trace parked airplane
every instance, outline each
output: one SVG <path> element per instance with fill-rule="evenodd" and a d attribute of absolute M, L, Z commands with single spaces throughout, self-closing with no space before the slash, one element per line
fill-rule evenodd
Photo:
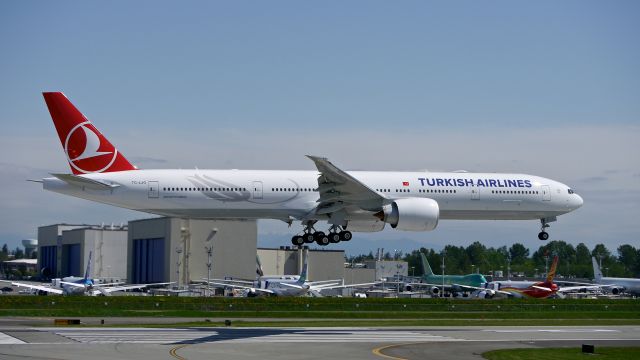
<path fill-rule="evenodd" d="M 523 297 L 546 298 L 555 294 L 559 289 L 558 285 L 553 282 L 556 273 L 558 261 L 558 256 L 556 255 L 545 280 L 541 282 L 525 281 L 513 281 L 509 280 L 505 281 L 493 281 L 480 288 L 480 292 L 477 297 L 492 297 L 497 294 L 520 298 Z"/>
<path fill-rule="evenodd" d="M 558 216 L 575 210 L 583 204 L 583 199 L 565 184 L 534 175 L 455 172 L 398 172 L 344 171 L 322 157 L 308 156 L 315 164 L 317 171 L 235 170 L 137 170 L 61 92 L 45 92 L 43 94 L 73 174 L 56 174 L 41 181 L 44 189 L 72 196 L 125 208 L 167 216 L 197 218 L 226 218 L 277 219 L 290 223 L 301 221 L 304 230 L 290 240 L 295 245 L 315 242 L 321 245 L 351 240 L 353 232 L 382 231 L 386 223 L 396 230 L 419 231 L 434 231 L 440 219 L 483 220 L 538 220 L 542 223 L 538 239 L 547 240 L 550 235 L 545 231 Z M 327 221 L 330 226 L 327 233 L 314 229 L 317 221 Z"/>
<path fill-rule="evenodd" d="M 426 257 L 423 253 L 420 253 L 423 270 L 422 283 L 412 283 L 408 285 L 412 287 L 425 286 L 429 287 L 429 290 L 432 295 L 439 295 L 442 290 L 448 291 L 455 296 L 458 294 L 465 292 L 471 292 L 483 286 L 487 281 L 485 277 L 481 274 L 453 275 L 434 274 L 430 265 Z"/>
<path fill-rule="evenodd" d="M 124 285 L 121 283 L 99 283 L 90 277 L 91 272 L 92 252 L 90 252 L 87 266 L 84 277 L 65 277 L 61 279 L 53 279 L 51 286 L 46 284 L 38 285 L 16 282 L 11 282 L 12 286 L 24 287 L 32 289 L 36 291 L 60 295 L 89 295 L 93 296 L 98 295 L 110 296 L 113 292 L 145 288 L 152 285 L 166 285 L 171 283 L 142 284 L 130 285 Z"/>
<path fill-rule="evenodd" d="M 596 257 L 592 257 L 592 261 L 595 283 L 602 286 L 603 290 L 610 292 L 614 295 L 618 295 L 623 293 L 627 293 L 636 296 L 640 295 L 640 279 L 634 278 L 604 277 L 600 267 L 595 258 Z"/>
<path fill-rule="evenodd" d="M 327 280 L 311 282 L 307 281 L 308 267 L 308 256 L 305 252 L 305 261 L 300 275 L 266 276 L 260 276 L 255 282 L 251 282 L 238 280 L 224 280 L 210 281 L 209 284 L 247 290 L 246 295 L 251 297 L 260 295 L 285 296 L 301 296 L 309 294 L 315 296 L 322 296 L 320 291 L 325 290 L 343 288 L 369 286 L 377 283 L 369 283 L 345 285 L 341 284 L 343 280 Z"/>

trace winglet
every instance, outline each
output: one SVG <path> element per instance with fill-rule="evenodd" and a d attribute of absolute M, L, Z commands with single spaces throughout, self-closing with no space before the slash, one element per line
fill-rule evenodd
<path fill-rule="evenodd" d="M 547 275 L 546 282 L 547 283 L 552 283 L 554 278 L 555 277 L 558 263 L 558 255 L 555 255 L 550 269 Z"/>

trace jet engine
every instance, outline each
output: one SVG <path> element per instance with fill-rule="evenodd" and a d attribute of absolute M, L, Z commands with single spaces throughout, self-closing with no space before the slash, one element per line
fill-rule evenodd
<path fill-rule="evenodd" d="M 430 288 L 430 293 L 434 296 L 439 296 L 441 292 L 441 289 L 438 287 L 434 286 Z"/>
<path fill-rule="evenodd" d="M 382 211 L 376 213 L 376 217 L 391 225 L 395 229 L 409 231 L 430 231 L 435 229 L 438 223 L 439 217 L 439 208 L 438 204 L 435 200 L 426 198 L 407 198 L 396 200 L 389 205 L 385 205 Z"/>
<path fill-rule="evenodd" d="M 623 287 L 612 287 L 608 290 L 610 290 L 611 294 L 615 295 L 619 295 L 623 293 L 625 290 L 625 288 Z"/>

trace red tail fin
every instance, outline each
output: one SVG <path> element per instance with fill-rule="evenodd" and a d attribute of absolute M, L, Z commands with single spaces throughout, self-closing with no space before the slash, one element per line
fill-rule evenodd
<path fill-rule="evenodd" d="M 44 92 L 43 96 L 47 105 L 72 171 L 75 175 L 91 173 L 125 171 L 136 169 L 97 129 L 61 92 Z"/>
<path fill-rule="evenodd" d="M 555 255 L 550 269 L 549 270 L 546 280 L 547 283 L 552 283 L 556 273 L 558 262 L 558 257 L 559 256 Z"/>

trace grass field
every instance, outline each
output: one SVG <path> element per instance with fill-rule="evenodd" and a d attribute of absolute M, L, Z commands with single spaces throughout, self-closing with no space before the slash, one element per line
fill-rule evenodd
<path fill-rule="evenodd" d="M 322 324 L 317 326 L 360 324 L 364 326 L 377 325 L 485 325 L 636 325 L 640 324 L 640 300 L 608 299 L 591 300 L 545 299 L 467 300 L 441 299 L 367 299 L 345 298 L 219 298 L 116 296 L 111 297 L 17 296 L 0 296 L 0 316 L 116 317 L 121 316 L 148 317 L 192 317 L 196 320 L 211 318 L 252 318 L 252 322 L 242 322 L 237 324 L 255 324 L 255 318 L 279 318 L 279 325 L 299 324 L 298 319 L 310 319 L 309 323 Z"/>
<path fill-rule="evenodd" d="M 485 358 L 491 360 L 557 360 L 588 359 L 593 358 L 607 360 L 640 359 L 640 347 L 596 347 L 594 354 L 583 354 L 580 348 L 558 348 L 536 349 L 510 349 L 489 351 L 481 355 Z"/>

